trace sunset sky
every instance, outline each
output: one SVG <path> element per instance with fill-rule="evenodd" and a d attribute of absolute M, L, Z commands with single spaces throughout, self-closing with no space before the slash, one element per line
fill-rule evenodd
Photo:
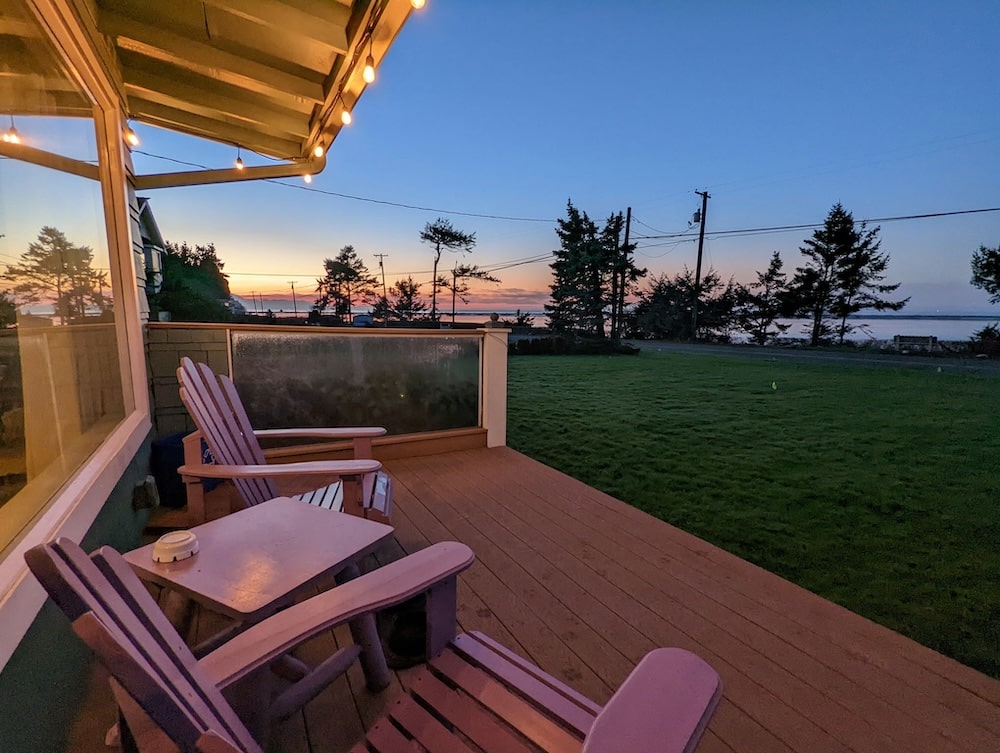
<path fill-rule="evenodd" d="M 547 299 L 550 271 L 545 257 L 558 243 L 553 229 L 569 198 L 596 221 L 632 206 L 638 263 L 657 275 L 695 266 L 696 242 L 642 238 L 684 231 L 700 200 L 693 191 L 709 190 L 708 232 L 818 223 L 839 200 L 858 220 L 1000 207 L 1000 80 L 995 59 L 1000 2 L 800 2 L 591 2 L 587 0 L 429 0 L 422 11 L 414 12 L 358 106 L 354 123 L 336 138 L 325 171 L 308 187 L 299 180 L 146 191 L 166 239 L 216 245 L 236 294 L 287 302 L 293 280 L 300 300 L 311 301 L 324 258 L 352 243 L 373 274 L 379 272 L 375 253 L 384 253 L 388 282 L 406 274 L 429 284 L 432 254 L 417 238 L 424 224 L 444 216 L 460 229 L 477 234 L 478 246 L 462 261 L 497 270 L 502 285 L 477 285 L 469 310 L 540 310 Z M 969 259 L 975 248 L 1000 243 L 1000 211 L 882 223 L 883 250 L 891 254 L 890 275 L 912 299 L 908 313 L 991 313 L 986 294 L 969 286 Z M 724 276 L 746 281 L 779 249 L 789 272 L 800 262 L 798 248 L 811 230 L 708 238 L 704 260 Z M 218 168 L 233 163 L 235 150 L 139 126 L 143 144 L 133 158 L 139 173 L 182 169 L 156 155 Z M 265 162 L 243 152 L 247 164 Z"/>

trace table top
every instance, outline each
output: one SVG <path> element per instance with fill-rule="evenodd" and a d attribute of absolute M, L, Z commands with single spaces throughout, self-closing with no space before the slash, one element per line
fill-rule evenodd
<path fill-rule="evenodd" d="M 197 536 L 200 548 L 197 554 L 180 562 L 158 563 L 152 559 L 153 543 L 127 553 L 123 556 L 141 578 L 169 587 L 223 614 L 237 619 L 254 621 L 266 616 L 291 594 L 325 576 L 335 574 L 374 550 L 393 533 L 393 527 L 359 517 L 312 506 L 297 500 L 280 497 L 189 529 Z"/>

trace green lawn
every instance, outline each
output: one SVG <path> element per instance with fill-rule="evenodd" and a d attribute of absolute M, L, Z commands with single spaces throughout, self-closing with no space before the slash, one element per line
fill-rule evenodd
<path fill-rule="evenodd" d="M 731 356 L 689 355 L 645 351 L 638 357 L 520 356 L 509 361 L 509 444 L 516 449 L 979 670 L 1000 678 L 1000 377 L 958 374 L 925 369 L 786 362 Z"/>

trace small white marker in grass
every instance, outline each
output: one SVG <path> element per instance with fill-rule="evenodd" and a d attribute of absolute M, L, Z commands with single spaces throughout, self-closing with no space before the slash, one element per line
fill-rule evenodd
<path fill-rule="evenodd" d="M 771 385 L 771 389 L 775 391 L 777 390 L 777 386 L 775 381 L 772 381 Z"/>

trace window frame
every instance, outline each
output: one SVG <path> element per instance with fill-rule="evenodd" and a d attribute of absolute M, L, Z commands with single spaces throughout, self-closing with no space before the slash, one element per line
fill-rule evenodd
<path fill-rule="evenodd" d="M 62 535 L 79 542 L 87 532 L 132 461 L 150 436 L 151 425 L 138 286 L 129 227 L 130 160 L 122 137 L 125 123 L 124 109 L 115 80 L 113 63 L 97 51 L 99 36 L 81 5 L 70 0 L 26 0 L 26 8 L 33 13 L 66 68 L 94 103 L 94 120 L 99 162 L 99 176 L 110 263 L 123 396 L 126 415 L 85 462 L 70 477 L 45 508 L 0 559 L 0 632 L 0 671 L 6 665 L 44 603 L 46 594 L 27 569 L 23 554 L 32 546 Z"/>

